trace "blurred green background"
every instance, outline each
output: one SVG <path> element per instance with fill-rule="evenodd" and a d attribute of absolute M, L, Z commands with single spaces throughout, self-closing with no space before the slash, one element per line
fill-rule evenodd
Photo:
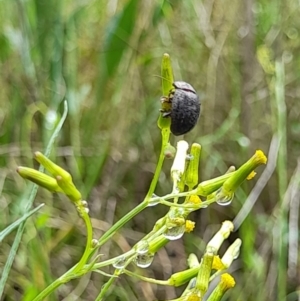
<path fill-rule="evenodd" d="M 230 207 L 221 207 L 215 204 L 190 216 L 196 221 L 195 231 L 177 242 L 171 242 L 157 255 L 151 267 L 139 272 L 150 277 L 166 279 L 173 273 L 185 268 L 187 255 L 193 251 L 200 257 L 207 242 L 225 219 L 234 220 L 244 205 L 255 184 L 259 184 L 252 195 L 257 201 L 238 230 L 230 236 L 229 243 L 239 236 L 243 241 L 242 252 L 230 271 L 236 280 L 236 287 L 229 292 L 223 300 L 300 300 L 299 212 L 300 93 L 300 2 L 295 0 L 250 0 L 130 1 L 106 0 L 0 0 L 0 188 L 0 231 L 21 216 L 25 209 L 29 185 L 15 171 L 17 165 L 38 166 L 33 160 L 33 151 L 43 151 L 62 112 L 64 99 L 68 100 L 69 114 L 51 158 L 71 173 L 77 186 L 88 201 L 97 238 L 114 222 L 143 200 L 154 172 L 160 148 L 160 133 L 156 124 L 159 113 L 161 91 L 160 66 L 163 53 L 170 53 L 175 79 L 187 81 L 193 85 L 202 100 L 200 121 L 194 129 L 183 138 L 190 143 L 197 142 L 203 146 L 200 172 L 202 181 L 220 175 L 231 165 L 239 166 L 251 156 L 256 149 L 262 149 L 269 157 L 270 165 L 267 170 L 260 166 L 255 178 L 242 186 Z M 65 197 L 40 189 L 34 206 L 44 202 L 46 206 L 27 222 L 25 232 L 11 271 L 3 300 L 29 300 L 54 279 L 60 276 L 78 260 L 85 244 L 84 227 L 73 206 Z M 126 251 L 145 233 L 151 230 L 155 221 L 168 210 L 163 205 L 147 209 L 135 218 L 109 243 L 99 251 L 105 259 Z M 106 300 L 163 300 L 175 298 L 183 290 L 152 285 L 122 276 Z M 94 300 L 106 278 L 98 274 L 91 274 L 62 286 L 47 300 Z M 169 172 L 172 161 L 166 161 L 157 191 L 158 195 L 168 194 L 172 188 Z M 0 272 L 4 266 L 15 235 L 14 231 L 2 242 L 0 250 Z M 177 138 L 171 137 L 174 144 Z"/>

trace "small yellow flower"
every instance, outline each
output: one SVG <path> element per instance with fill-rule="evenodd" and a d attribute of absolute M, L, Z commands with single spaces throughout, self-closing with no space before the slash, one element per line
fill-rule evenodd
<path fill-rule="evenodd" d="M 262 150 L 256 150 L 255 156 L 257 164 L 259 165 L 260 164 L 266 164 L 267 162 L 267 158 L 263 152 Z"/>
<path fill-rule="evenodd" d="M 201 203 L 202 202 L 199 196 L 197 195 L 192 195 L 188 198 L 187 202 L 190 203 L 197 205 Z"/>
<path fill-rule="evenodd" d="M 185 227 L 185 232 L 189 233 L 193 231 L 195 226 L 195 222 L 194 222 L 190 220 L 186 220 Z"/>
<path fill-rule="evenodd" d="M 252 171 L 247 177 L 246 179 L 249 180 L 253 179 L 255 177 L 256 173 L 255 171 Z"/>
<path fill-rule="evenodd" d="M 227 290 L 235 286 L 235 281 L 233 277 L 230 274 L 226 273 L 221 276 L 221 279 L 219 283 L 215 288 L 207 300 L 208 301 L 220 301 L 224 295 Z"/>
<path fill-rule="evenodd" d="M 234 287 L 235 285 L 235 281 L 234 279 L 230 274 L 226 273 L 222 275 L 221 276 L 221 283 L 222 287 L 224 290 L 225 291 L 229 289 Z"/>
<path fill-rule="evenodd" d="M 35 158 L 39 163 L 45 167 L 45 169 L 49 171 L 51 175 L 55 178 L 58 176 L 62 177 L 65 181 L 70 182 L 72 181 L 72 178 L 70 174 L 65 170 L 53 162 L 48 158 L 42 154 L 43 153 L 37 151 L 37 152 L 34 153 L 35 157 Z"/>
<path fill-rule="evenodd" d="M 217 256 L 214 256 L 213 260 L 212 269 L 217 270 L 222 270 L 226 268 L 222 261 L 221 260 L 219 256 L 220 255 L 215 255 Z"/>

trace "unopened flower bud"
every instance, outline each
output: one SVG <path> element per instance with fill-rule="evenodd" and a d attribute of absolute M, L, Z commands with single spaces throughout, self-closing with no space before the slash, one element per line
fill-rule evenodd
<path fill-rule="evenodd" d="M 230 178 L 232 175 L 236 173 L 236 170 L 235 172 L 229 173 L 227 173 L 223 175 L 210 180 L 204 181 L 202 182 L 197 186 L 196 191 L 197 195 L 203 196 L 207 196 L 211 194 L 220 188 L 226 180 Z"/>
<path fill-rule="evenodd" d="M 162 93 L 163 95 L 161 105 L 161 112 L 167 112 L 171 111 L 172 106 L 171 102 L 165 101 L 164 101 L 168 96 L 170 92 L 171 89 L 173 89 L 172 83 L 174 82 L 172 67 L 170 58 L 169 54 L 165 53 L 163 56 L 161 66 L 162 89 Z M 163 135 L 166 133 L 170 133 L 171 118 L 164 118 L 163 114 L 160 114 L 159 118 L 157 123 L 159 128 L 164 132 Z"/>
<path fill-rule="evenodd" d="M 163 247 L 169 242 L 169 239 L 165 238 L 165 236 L 163 235 L 161 235 L 155 238 L 151 241 L 149 243 L 149 252 L 151 253 L 155 253 Z"/>
<path fill-rule="evenodd" d="M 58 184 L 63 191 L 71 200 L 75 202 L 80 201 L 82 197 L 80 192 L 79 192 L 75 186 L 72 181 L 67 181 L 63 178 L 61 176 L 57 176 L 56 179 Z M 87 210 L 88 212 L 88 207 Z"/>
<path fill-rule="evenodd" d="M 51 175 L 55 178 L 58 176 L 62 177 L 65 181 L 72 181 L 72 178 L 70 174 L 62 168 L 54 163 L 40 152 L 35 152 L 35 158 L 39 163 L 45 167 L 45 169 L 49 171 Z"/>
<path fill-rule="evenodd" d="M 31 181 L 35 183 L 40 186 L 45 188 L 52 192 L 62 192 L 62 190 L 55 179 L 49 176 L 34 169 L 20 166 L 17 169 L 17 171 L 22 177 Z"/>
<path fill-rule="evenodd" d="M 171 175 L 173 179 L 174 182 L 179 182 L 181 177 L 183 174 L 185 170 L 185 165 L 187 152 L 188 148 L 188 144 L 186 141 L 182 140 L 177 143 L 177 150 L 176 154 L 171 170 Z"/>
<path fill-rule="evenodd" d="M 238 257 L 240 252 L 240 248 L 242 243 L 241 238 L 240 240 L 239 238 L 235 240 L 233 244 L 229 246 L 229 247 L 223 256 L 221 260 L 222 260 L 222 262 L 225 266 L 227 268 L 232 264 L 233 260 L 237 258 Z"/>
<path fill-rule="evenodd" d="M 72 201 L 76 202 L 80 200 L 81 200 L 81 195 L 80 193 L 75 186 L 72 181 L 72 178 L 70 174 L 62 168 L 54 163 L 40 152 L 35 152 L 35 157 L 38 162 L 45 167 L 45 169 L 49 171 L 52 176 L 54 177 L 54 181 L 57 182 L 58 186 L 60 187 L 60 191 L 61 191 L 67 195 Z"/>
<path fill-rule="evenodd" d="M 176 287 L 180 286 L 186 283 L 196 276 L 197 275 L 200 268 L 200 264 L 199 266 L 182 271 L 174 274 L 170 277 L 169 282 L 170 284 Z"/>
<path fill-rule="evenodd" d="M 226 239 L 227 239 L 231 232 L 233 231 L 234 227 L 233 223 L 230 221 L 224 221 L 220 229 L 208 243 L 206 249 L 209 250 L 215 254 L 213 255 L 216 255 L 220 247 L 224 241 Z"/>
<path fill-rule="evenodd" d="M 200 265 L 198 264 L 200 264 L 198 259 L 196 255 L 192 253 L 188 256 L 188 265 L 190 268 L 194 268 L 195 267 Z"/>
<path fill-rule="evenodd" d="M 190 154 L 191 158 L 189 161 L 188 166 L 185 173 L 185 184 L 189 187 L 189 191 L 190 190 L 198 184 L 199 165 L 201 150 L 201 145 L 197 144 L 198 143 L 193 143 L 191 147 L 191 151 Z"/>
<path fill-rule="evenodd" d="M 196 283 L 195 287 L 201 292 L 201 296 L 203 296 L 206 292 L 208 288 L 210 276 L 211 274 L 212 266 L 214 255 L 213 253 L 207 252 L 203 256 L 199 271 L 197 276 Z"/>
<path fill-rule="evenodd" d="M 233 174 L 232 172 L 232 177 L 231 177 L 225 181 L 222 187 L 222 190 L 223 194 L 228 195 L 232 195 L 235 191 L 242 183 L 245 179 L 253 177 L 253 173 L 254 169 L 260 165 L 265 164 L 266 164 L 267 160 L 266 156 L 264 154 L 261 150 L 257 150 L 255 154 L 244 164 Z"/>

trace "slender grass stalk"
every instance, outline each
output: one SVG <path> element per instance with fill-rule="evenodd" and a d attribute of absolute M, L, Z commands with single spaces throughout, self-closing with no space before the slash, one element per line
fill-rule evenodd
<path fill-rule="evenodd" d="M 111 286 L 114 282 L 116 278 L 117 277 L 111 277 L 108 281 L 102 288 L 102 289 L 100 293 L 95 300 L 96 301 L 102 301 L 105 295 Z"/>
<path fill-rule="evenodd" d="M 278 227 L 279 233 L 277 233 L 278 237 L 278 243 L 277 247 L 278 257 L 278 267 L 277 290 L 278 300 L 283 300 L 286 298 L 287 282 L 287 246 L 285 238 L 287 234 L 287 213 L 288 209 L 284 203 L 284 195 L 287 188 L 287 165 L 286 160 L 287 156 L 286 117 L 285 90 L 285 86 L 284 63 L 281 61 L 276 61 L 275 66 L 275 99 L 277 107 L 277 125 L 280 144 L 277 165 L 278 177 L 279 197 L 281 206 Z"/>
<path fill-rule="evenodd" d="M 1 299 L 8 276 L 17 251 L 21 241 L 23 233 L 25 228 L 26 220 L 21 223 L 19 227 L 15 238 L 6 262 L 4 267 L 0 282 L 0 299 Z M 54 145 L 55 141 L 59 134 L 67 116 L 68 110 L 67 102 L 64 100 L 64 112 L 50 139 L 45 152 L 45 156 L 48 158 Z M 25 214 L 29 213 L 34 201 L 37 191 L 38 187 L 39 186 L 35 184 L 31 186 L 31 192 L 29 197 L 27 203 Z M 39 171 L 44 171 L 43 166 L 40 166 Z"/>
<path fill-rule="evenodd" d="M 42 207 L 44 206 L 44 204 L 40 204 L 40 205 L 27 213 L 6 228 L 0 232 L 0 242 L 10 233 L 23 222 L 25 221 Z"/>

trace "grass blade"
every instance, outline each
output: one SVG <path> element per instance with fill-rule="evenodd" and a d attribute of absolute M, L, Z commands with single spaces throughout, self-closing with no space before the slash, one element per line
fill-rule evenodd
<path fill-rule="evenodd" d="M 24 222 L 37 211 L 42 207 L 44 206 L 44 204 L 40 204 L 39 206 L 32 210 L 27 213 L 17 220 L 0 232 L 0 242 L 10 233 L 23 222 Z"/>
<path fill-rule="evenodd" d="M 26 220 L 20 224 L 15 238 L 3 270 L 2 276 L 0 280 L 0 300 L 3 294 L 6 282 L 13 262 L 15 257 L 22 238 L 23 233 L 25 228 Z M 49 156 L 54 145 L 54 143 L 60 131 L 67 116 L 68 109 L 67 102 L 68 101 L 64 101 L 64 111 L 61 119 L 54 131 L 50 139 L 45 152 L 45 156 Z M 29 212 L 35 198 L 37 192 L 38 186 L 33 184 L 32 189 L 28 200 L 28 204 L 26 208 L 25 215 Z M 41 166 L 39 169 L 41 172 L 45 169 Z"/>

